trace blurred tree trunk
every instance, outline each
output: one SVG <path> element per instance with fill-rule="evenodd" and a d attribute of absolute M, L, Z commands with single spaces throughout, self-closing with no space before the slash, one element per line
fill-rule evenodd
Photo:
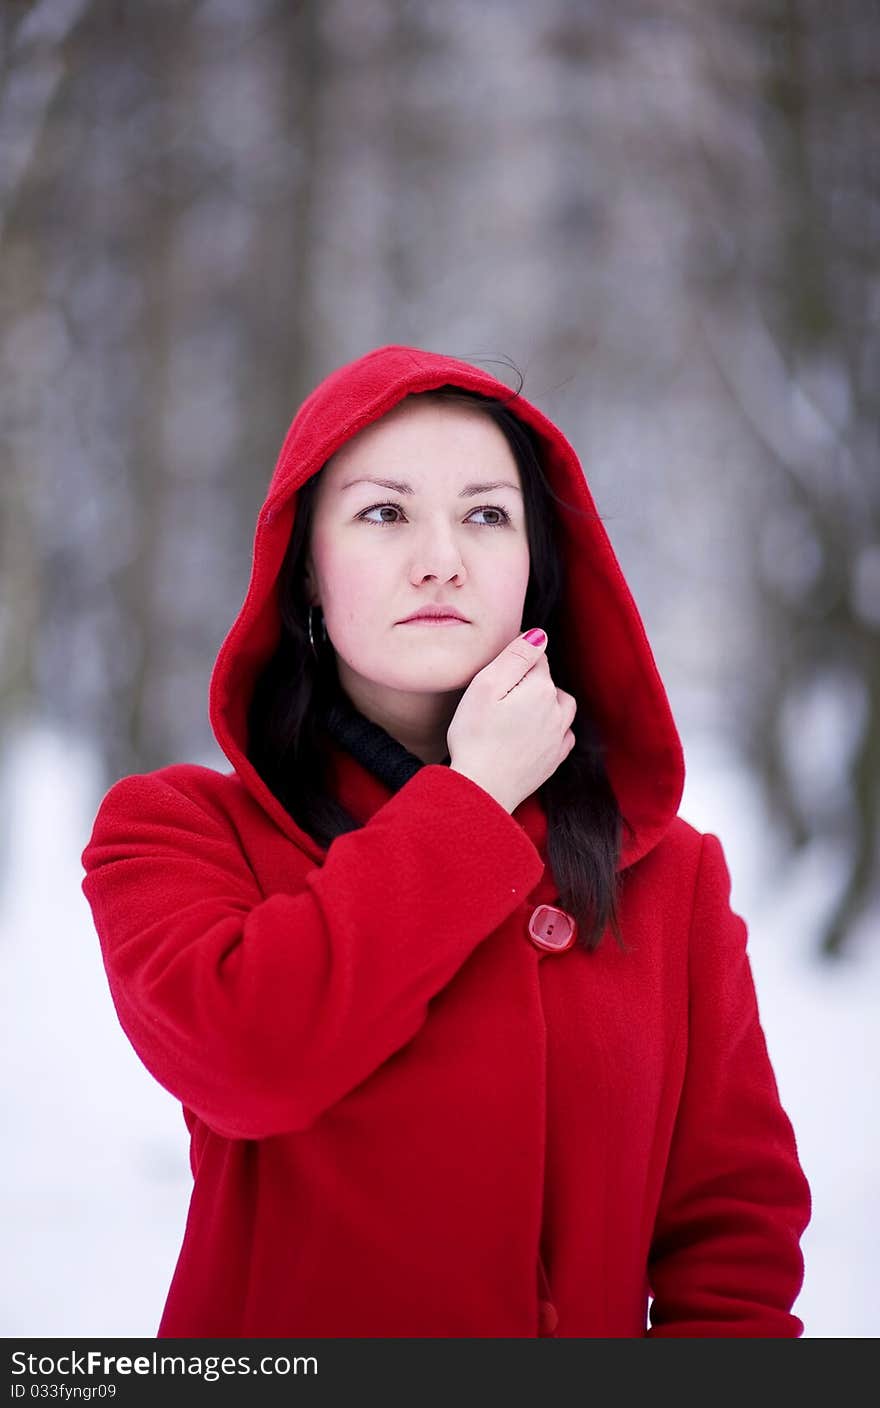
<path fill-rule="evenodd" d="M 3 139 L 3 161 L 0 170 L 0 259 L 6 275 L 0 283 L 2 322 L 11 336 L 14 313 L 45 298 L 45 269 L 40 249 L 25 249 L 23 238 L 14 243 L 6 238 L 7 227 L 15 220 L 23 233 L 34 213 L 28 197 L 27 176 L 64 73 L 64 41 L 89 9 L 88 0 L 58 8 L 49 0 L 36 4 L 0 8 L 0 129 Z M 36 419 L 35 388 L 27 382 L 26 368 L 23 375 L 5 379 L 7 406 L 0 464 L 0 729 L 26 714 L 36 691 L 34 655 L 39 643 L 39 623 L 43 605 L 42 554 L 34 508 L 30 453 Z"/>
<path fill-rule="evenodd" d="M 324 178 L 321 95 L 330 79 L 327 46 L 321 31 L 319 0 L 304 0 L 293 8 L 280 1 L 264 19 L 270 39 L 280 56 L 275 124 L 277 132 L 269 166 L 273 187 L 266 194 L 248 256 L 247 276 L 235 314 L 242 320 L 245 342 L 240 377 L 242 401 L 241 440 L 228 485 L 243 534 L 251 534 L 287 425 L 323 368 L 328 351 L 321 324 L 316 251 L 332 232 L 320 223 L 316 195 Z M 241 474 L 240 465 L 255 465 L 257 472 Z"/>
<path fill-rule="evenodd" d="M 824 834 L 838 838 L 847 860 L 845 881 L 823 929 L 821 952 L 836 956 L 877 897 L 880 782 L 880 503 L 876 374 L 880 344 L 876 320 L 866 315 L 863 303 L 878 245 L 877 163 L 869 158 L 877 125 L 878 32 L 876 7 L 856 2 L 830 8 L 811 0 L 780 0 L 746 9 L 761 70 L 765 119 L 761 126 L 777 206 L 754 216 L 761 237 L 746 242 L 735 286 L 754 285 L 760 302 L 749 300 L 768 354 L 762 366 L 776 369 L 771 398 L 759 361 L 731 376 L 720 351 L 719 366 L 773 488 L 761 498 L 772 517 L 756 523 L 752 566 L 766 638 L 766 672 L 748 710 L 748 751 L 759 769 L 771 806 L 797 847 Z M 790 746 L 798 701 L 827 686 L 838 692 L 840 719 L 839 757 L 845 773 L 805 802 L 797 781 L 811 760 Z M 810 572 L 785 576 L 784 557 L 793 553 L 811 564 Z"/>

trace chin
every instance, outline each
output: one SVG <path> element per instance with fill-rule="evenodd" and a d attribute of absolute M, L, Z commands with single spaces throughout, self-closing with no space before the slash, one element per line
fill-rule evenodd
<path fill-rule="evenodd" d="M 424 656 L 419 659 L 412 659 L 390 668 L 386 657 L 380 666 L 367 661 L 353 667 L 355 672 L 370 683 L 372 687 L 408 693 L 426 694 L 445 693 L 466 688 L 482 664 L 478 661 L 432 661 Z"/>

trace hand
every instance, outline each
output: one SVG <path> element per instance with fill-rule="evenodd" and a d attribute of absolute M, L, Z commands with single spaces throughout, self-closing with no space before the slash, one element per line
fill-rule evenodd
<path fill-rule="evenodd" d="M 547 634 L 539 645 L 533 645 L 522 635 L 516 637 L 499 655 L 476 674 L 461 699 L 446 734 L 451 768 L 469 777 L 511 812 L 557 770 L 576 742 L 571 726 L 577 707 L 574 697 L 554 685 L 546 659 Z"/>

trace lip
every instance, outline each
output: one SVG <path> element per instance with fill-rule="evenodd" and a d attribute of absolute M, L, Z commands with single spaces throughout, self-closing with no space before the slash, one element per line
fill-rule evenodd
<path fill-rule="evenodd" d="M 455 608 L 442 608 L 424 609 L 401 621 L 397 624 L 434 623 L 432 624 L 470 624 Z"/>
<path fill-rule="evenodd" d="M 460 617 L 452 616 L 418 616 L 405 619 L 397 624 L 444 626 L 458 626 L 470 623 Z"/>

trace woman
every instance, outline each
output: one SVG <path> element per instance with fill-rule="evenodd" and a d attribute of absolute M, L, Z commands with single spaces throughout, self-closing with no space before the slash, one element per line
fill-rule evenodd
<path fill-rule="evenodd" d="M 184 1106 L 194 1183 L 185 1236 L 157 1335 L 210 1337 L 795 1337 L 810 1196 L 764 1042 L 746 950 L 746 924 L 729 908 L 730 880 L 720 841 L 677 816 L 684 776 L 681 744 L 642 624 L 569 442 L 537 408 L 477 366 L 416 348 L 386 345 L 332 372 L 303 403 L 285 439 L 256 528 L 251 584 L 211 674 L 210 721 L 231 771 L 180 763 L 119 780 L 105 795 L 81 859 L 118 1019 L 147 1068 Z M 431 622 L 411 616 L 440 609 L 461 619 Z"/>

